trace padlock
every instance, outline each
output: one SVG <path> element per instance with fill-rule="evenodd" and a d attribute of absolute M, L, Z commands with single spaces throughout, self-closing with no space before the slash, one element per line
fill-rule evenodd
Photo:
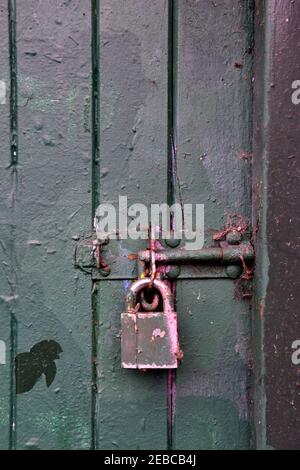
<path fill-rule="evenodd" d="M 127 311 L 121 314 L 121 356 L 123 368 L 140 369 L 173 369 L 178 367 L 178 360 L 181 354 L 179 347 L 177 327 L 177 315 L 174 309 L 173 293 L 166 282 L 154 279 L 152 285 L 160 292 L 163 303 L 163 312 L 149 312 L 139 311 L 139 307 L 136 303 L 138 293 L 150 285 L 150 278 L 145 278 L 137 281 L 131 286 L 126 298 Z"/>

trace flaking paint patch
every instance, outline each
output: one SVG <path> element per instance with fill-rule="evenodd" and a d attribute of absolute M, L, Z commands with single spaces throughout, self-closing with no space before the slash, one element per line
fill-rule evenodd
<path fill-rule="evenodd" d="M 85 97 L 90 94 L 90 77 L 83 65 L 90 69 L 90 9 L 85 0 L 43 2 L 33 0 L 27 2 L 18 2 L 18 26 L 17 30 L 19 102 L 18 110 L 19 126 L 19 149 L 22 177 L 19 185 L 16 218 L 20 223 L 16 229 L 16 262 L 13 269 L 17 272 L 19 300 L 14 312 L 18 321 L 18 351 L 28 351 L 33 344 L 48 336 L 62 344 L 66 353 L 58 363 L 57 379 L 62 393 L 55 393 L 52 387 L 46 390 L 44 381 L 38 381 L 30 392 L 18 395 L 17 448 L 22 449 L 32 437 L 40 439 L 39 448 L 89 448 L 91 441 L 91 377 L 90 354 L 91 322 L 86 314 L 90 309 L 90 283 L 81 276 L 78 285 L 78 296 L 74 297 L 73 247 L 69 237 L 75 233 L 79 235 L 90 226 L 90 196 L 86 190 L 90 180 L 90 165 L 84 161 L 84 155 L 91 154 L 90 136 L 82 128 L 82 110 Z M 45 256 L 45 250 L 28 246 L 26 240 L 41 240 L 46 248 L 50 246 L 56 248 L 57 256 Z M 76 123 L 77 132 L 72 139 L 68 130 L 69 118 Z M 66 217 L 84 204 L 85 209 L 68 222 Z M 42 137 L 48 135 L 56 143 L 55 147 L 44 144 Z M 61 59 L 61 64 L 44 58 L 44 54 Z M 73 36 L 79 44 L 75 51 L 73 43 L 68 39 L 69 34 Z M 57 27 L 55 19 L 63 19 L 63 27 Z M 37 52 L 37 56 L 25 55 L 26 51 Z M 86 166 L 89 172 L 86 176 Z"/>
<path fill-rule="evenodd" d="M 0 299 L 6 303 L 10 303 L 17 300 L 19 296 L 17 295 L 2 295 L 1 294 Z"/>
<path fill-rule="evenodd" d="M 166 331 L 162 330 L 158 328 L 156 329 L 153 330 L 153 331 L 151 340 L 153 341 L 157 338 L 164 338 L 166 334 Z"/>

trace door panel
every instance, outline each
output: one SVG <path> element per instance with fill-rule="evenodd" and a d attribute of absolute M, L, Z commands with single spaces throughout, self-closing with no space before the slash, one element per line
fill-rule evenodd
<path fill-rule="evenodd" d="M 97 412 L 98 421 L 97 438 L 97 447 L 101 449 L 165 449 L 167 433 L 166 408 L 167 403 L 166 388 L 166 372 L 152 371 L 145 373 L 120 368 L 121 361 L 120 354 L 120 312 L 124 310 L 124 296 L 127 283 L 123 281 L 101 282 L 98 293 L 99 299 L 98 313 L 99 317 L 98 350 L 98 389 Z"/>
<path fill-rule="evenodd" d="M 100 97 L 100 169 L 99 182 L 100 202 L 118 203 L 118 195 L 127 195 L 129 206 L 134 203 L 148 204 L 166 202 L 167 186 L 167 26 L 168 16 L 167 1 L 157 0 L 150 2 L 137 0 L 119 1 L 104 0 L 99 3 L 101 7 L 100 26 L 100 76 L 101 80 Z M 147 449 L 151 448 L 166 449 L 167 441 L 167 373 L 163 372 L 138 373 L 120 368 L 120 317 L 124 307 L 124 297 L 130 282 L 106 281 L 101 284 L 97 296 L 98 337 L 98 353 L 97 366 L 98 386 L 97 413 L 98 418 L 97 447 L 104 449 Z"/>
<path fill-rule="evenodd" d="M 250 49 L 252 13 L 249 2 L 237 0 L 215 3 L 184 0 L 178 2 L 177 75 L 177 123 L 177 172 L 180 188 L 177 192 L 177 200 L 183 203 L 204 203 L 206 244 L 211 244 L 213 234 L 221 230 L 230 217 L 234 220 L 237 214 L 249 224 L 251 205 L 251 173 L 250 169 L 251 149 L 251 59 Z M 241 282 L 228 279 L 181 281 L 177 283 L 177 306 L 184 361 L 177 374 L 176 387 L 175 448 L 202 449 L 247 448 L 250 442 L 249 427 L 248 397 L 249 375 L 248 370 L 250 323 L 249 301 L 242 299 Z"/>
<path fill-rule="evenodd" d="M 73 268 L 73 253 L 76 240 L 88 230 L 91 222 L 90 183 L 91 146 L 89 112 L 91 90 L 90 79 L 90 7 L 84 0 L 65 2 L 57 0 L 48 3 L 31 0 L 17 3 L 17 14 L 19 134 L 19 161 L 17 199 L 18 226 L 17 233 L 18 306 L 17 311 L 18 334 L 17 445 L 19 449 L 37 448 L 48 449 L 89 449 L 91 441 L 91 330 L 90 279 Z M 33 354 L 30 350 L 35 346 L 37 351 Z"/>
<path fill-rule="evenodd" d="M 184 353 L 184 360 L 177 374 L 176 386 L 175 449 L 247 449 L 250 443 L 248 404 L 248 394 L 249 378 L 248 374 L 249 338 L 250 325 L 248 311 L 242 303 L 235 300 L 235 289 L 233 280 L 220 280 L 180 281 L 177 290 L 177 310 L 179 314 L 179 328 L 182 348 Z"/>
<path fill-rule="evenodd" d="M 205 244 L 210 245 L 214 233 L 224 229 L 226 223 L 250 219 L 251 189 L 251 157 L 252 1 L 230 0 L 211 2 L 195 0 L 96 0 L 50 1 L 29 0 L 17 2 L 16 33 L 11 26 L 12 45 L 17 45 L 17 74 L 18 94 L 0 106 L 1 143 L 1 260 L 4 267 L 0 281 L 0 340 L 5 340 L 7 351 L 6 364 L 0 364 L 0 448 L 39 449 L 243 449 L 251 446 L 249 399 L 250 373 L 250 316 L 247 291 L 240 280 L 204 278 L 174 282 L 183 361 L 177 372 L 123 370 L 120 366 L 120 318 L 131 279 L 118 278 L 118 265 L 127 273 L 126 257 L 148 243 L 118 241 L 121 261 L 115 258 L 109 278 L 74 269 L 74 251 L 78 241 L 91 236 L 91 225 L 98 203 L 110 203 L 118 207 L 118 196 L 127 196 L 128 207 L 135 203 L 196 203 L 205 205 Z M 7 8 L 1 5 L 1 23 L 0 79 L 9 82 L 9 65 L 14 65 L 12 50 L 9 58 Z M 11 146 L 9 136 L 13 137 L 18 119 L 18 145 Z M 9 118 L 14 118 L 11 132 Z M 13 14 L 13 0 L 9 4 Z"/>
<path fill-rule="evenodd" d="M 100 42 L 100 75 L 101 79 L 100 110 L 101 133 L 100 140 L 100 175 L 98 188 L 101 202 L 117 203 L 118 194 L 128 195 L 128 204 L 177 201 L 183 203 L 205 203 L 206 242 L 210 244 L 213 233 L 222 229 L 230 217 L 235 220 L 236 214 L 248 223 L 250 218 L 251 90 L 251 30 L 252 12 L 248 3 L 237 1 L 216 6 L 194 1 L 150 3 L 131 1 L 117 4 L 103 1 L 101 5 Z M 204 448 L 248 448 L 250 443 L 248 400 L 249 375 L 248 370 L 250 322 L 248 304 L 237 280 L 183 280 L 177 283 L 177 305 L 180 337 L 185 357 L 176 378 L 170 373 L 168 382 L 163 372 L 142 374 L 135 371 L 120 370 L 120 314 L 129 282 L 104 281 L 98 290 L 98 401 L 98 444 L 100 448 Z M 172 133 L 171 151 L 166 146 Z M 171 179 L 167 172 L 167 163 L 172 172 Z M 152 428 L 156 416 L 156 433 Z"/>

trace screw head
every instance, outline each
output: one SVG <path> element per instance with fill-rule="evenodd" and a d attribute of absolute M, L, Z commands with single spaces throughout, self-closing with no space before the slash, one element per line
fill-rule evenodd
<path fill-rule="evenodd" d="M 231 245 L 236 245 L 240 243 L 242 239 L 242 237 L 241 233 L 237 230 L 233 230 L 227 233 L 226 238 L 227 243 Z"/>
<path fill-rule="evenodd" d="M 180 268 L 181 267 L 173 265 L 175 266 L 170 265 L 172 266 L 168 266 L 166 270 L 166 276 L 170 279 L 177 279 L 180 274 Z"/>
<path fill-rule="evenodd" d="M 166 245 L 171 248 L 175 248 L 179 246 L 181 242 L 181 239 L 169 238 L 164 240 Z"/>
<path fill-rule="evenodd" d="M 236 279 L 241 275 L 243 270 L 241 266 L 239 265 L 230 265 L 226 267 L 226 272 L 228 277 L 232 279 Z"/>

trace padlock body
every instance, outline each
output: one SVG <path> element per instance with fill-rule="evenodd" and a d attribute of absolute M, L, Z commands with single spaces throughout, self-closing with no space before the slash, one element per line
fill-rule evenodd
<path fill-rule="evenodd" d="M 132 313 L 126 312 L 121 314 L 121 325 L 122 329 L 121 340 L 121 356 L 123 368 L 144 369 L 169 369 L 178 367 L 178 345 L 177 322 L 177 313 L 172 311 L 167 314 L 163 312 L 142 312 Z"/>

